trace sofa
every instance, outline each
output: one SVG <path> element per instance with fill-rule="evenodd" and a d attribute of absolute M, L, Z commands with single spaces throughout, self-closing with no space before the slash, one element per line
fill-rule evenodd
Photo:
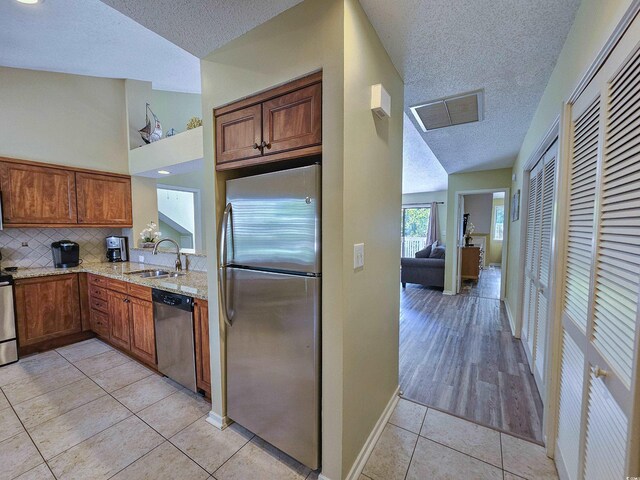
<path fill-rule="evenodd" d="M 438 246 L 434 252 L 435 258 L 432 254 L 432 246 L 430 245 L 414 254 L 416 258 L 401 258 L 401 279 L 402 287 L 405 288 L 407 283 L 412 283 L 430 287 L 444 288 L 444 271 L 445 267 L 444 246 Z"/>

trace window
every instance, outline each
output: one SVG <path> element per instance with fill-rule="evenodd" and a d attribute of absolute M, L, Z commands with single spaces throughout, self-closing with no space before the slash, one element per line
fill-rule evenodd
<path fill-rule="evenodd" d="M 494 223 L 493 240 L 498 241 L 503 241 L 504 217 L 504 205 L 498 205 L 494 207 Z"/>
<path fill-rule="evenodd" d="M 402 209 L 402 251 L 401 253 L 403 257 L 413 257 L 415 253 L 425 247 L 430 214 L 430 207 L 408 207 Z"/>
<path fill-rule="evenodd" d="M 178 187 L 163 185 L 158 185 L 157 190 L 159 228 L 162 233 L 162 238 L 170 238 L 174 240 L 179 244 L 181 248 L 191 249 L 195 249 L 198 238 L 196 233 L 199 229 L 196 211 L 198 208 L 197 192 Z"/>

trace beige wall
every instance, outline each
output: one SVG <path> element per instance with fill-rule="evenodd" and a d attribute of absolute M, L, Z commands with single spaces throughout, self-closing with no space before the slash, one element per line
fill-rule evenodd
<path fill-rule="evenodd" d="M 464 201 L 465 213 L 470 213 L 469 221 L 475 225 L 475 233 L 480 234 L 488 234 L 491 228 L 492 212 L 493 196 L 490 192 L 485 194 L 464 195 Z"/>
<path fill-rule="evenodd" d="M 124 229 L 124 232 L 129 238 L 130 247 L 139 247 L 139 234 L 146 226 L 151 221 L 158 223 L 156 180 L 152 178 L 133 176 L 131 177 L 132 185 L 132 199 L 133 229 Z"/>
<path fill-rule="evenodd" d="M 202 118 L 202 102 L 201 95 L 197 94 L 173 92 L 153 89 L 151 93 L 151 108 L 158 117 L 163 127 L 163 132 L 166 134 L 172 127 L 178 132 L 185 132 L 187 124 L 192 117 L 197 117 Z"/>
<path fill-rule="evenodd" d="M 224 180 L 227 175 L 214 175 L 213 108 L 317 70 L 323 69 L 323 254 L 323 373 L 322 458 L 325 474 L 333 480 L 342 479 L 343 407 L 343 303 L 342 297 L 343 229 L 342 197 L 343 193 L 343 101 L 344 79 L 343 27 L 344 11 L 342 0 L 307 0 L 217 50 L 201 62 L 206 183 L 215 187 L 206 189 L 203 198 L 205 208 L 217 207 L 217 215 L 207 215 L 207 231 L 216 231 L 224 201 Z M 212 370 L 212 408 L 215 414 L 222 415 L 225 409 L 223 392 L 218 386 L 224 381 L 224 331 L 219 321 L 217 301 L 218 291 L 216 276 L 216 237 L 210 234 L 207 239 Z"/>
<path fill-rule="evenodd" d="M 439 234 L 439 240 L 444 243 L 446 239 L 447 209 L 447 190 L 442 191 L 402 194 L 402 205 L 404 206 L 412 204 L 429 204 L 432 202 L 444 202 L 437 205 L 438 217 L 439 225 L 440 229 Z"/>
<path fill-rule="evenodd" d="M 12 157 L 35 161 L 121 173 L 128 173 L 127 143 L 124 81 L 75 75 L 0 67 L 0 156 Z"/>
<path fill-rule="evenodd" d="M 555 118 L 560 114 L 562 102 L 568 98 L 607 40 L 631 3 L 631 0 L 583 0 L 570 31 L 526 135 L 513 170 L 517 177 L 516 181 L 511 185 L 512 193 L 522 188 L 523 167 L 542 140 L 545 133 L 551 126 Z M 510 225 L 508 244 L 509 249 L 506 299 L 513 314 L 520 316 L 520 308 L 519 288 L 522 278 L 519 268 L 521 252 L 520 247 L 522 225 L 519 221 Z M 526 205 L 526 199 L 521 197 L 521 206 L 520 217 Z"/>
<path fill-rule="evenodd" d="M 344 111 L 344 141 L 343 244 L 343 287 L 345 299 L 344 321 L 344 352 L 343 475 L 347 473 L 389 400 L 398 387 L 398 350 L 400 259 L 398 254 L 400 223 L 402 161 L 403 83 L 366 16 L 358 0 L 346 0 L 345 4 Z M 382 83 L 391 96 L 392 112 L 390 118 L 381 120 L 370 111 L 370 85 Z M 365 267 L 360 271 L 353 271 L 353 244 L 365 243 Z M 323 251 L 332 248 L 330 244 L 324 246 Z"/>
<path fill-rule="evenodd" d="M 445 291 L 453 291 L 454 286 L 453 277 L 454 260 L 456 253 L 456 198 L 457 192 L 510 188 L 511 184 L 511 169 L 501 169 L 462 173 L 453 174 L 449 175 L 448 180 L 447 216 L 448 220 L 447 225 L 447 235 L 445 265 Z"/>

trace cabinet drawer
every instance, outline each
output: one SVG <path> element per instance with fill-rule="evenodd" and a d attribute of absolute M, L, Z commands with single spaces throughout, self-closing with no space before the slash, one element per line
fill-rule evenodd
<path fill-rule="evenodd" d="M 106 301 L 107 299 L 107 293 L 106 289 L 103 288 L 98 286 L 92 285 L 90 285 L 89 292 L 90 298 L 97 298 Z"/>
<path fill-rule="evenodd" d="M 128 293 L 132 296 L 144 300 L 151 301 L 152 297 L 151 288 L 149 287 L 128 283 Z"/>
<path fill-rule="evenodd" d="M 91 309 L 95 309 L 106 313 L 108 312 L 108 305 L 107 301 L 96 297 L 92 297 L 90 300 L 90 305 Z"/>
<path fill-rule="evenodd" d="M 123 293 L 127 293 L 127 283 L 119 280 L 107 278 L 107 288 L 111 290 L 117 291 Z"/>
<path fill-rule="evenodd" d="M 92 308 L 91 310 L 90 317 L 91 327 L 94 332 L 100 336 L 104 337 L 109 338 L 109 318 L 107 314 Z"/>
<path fill-rule="evenodd" d="M 101 276 L 93 274 L 89 274 L 89 283 L 92 285 L 100 286 L 101 287 L 105 287 L 107 286 L 108 278 Z"/>

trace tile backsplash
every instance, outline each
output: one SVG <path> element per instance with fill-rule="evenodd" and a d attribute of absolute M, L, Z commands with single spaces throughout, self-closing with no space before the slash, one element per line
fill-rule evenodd
<path fill-rule="evenodd" d="M 53 267 L 53 262 L 50 243 L 61 240 L 69 240 L 77 242 L 80 246 L 80 258 L 89 263 L 102 262 L 106 261 L 105 237 L 112 235 L 122 235 L 122 230 L 115 228 L 8 228 L 0 232 L 0 251 L 2 255 L 2 267 L 14 266 L 23 268 L 46 267 Z"/>

